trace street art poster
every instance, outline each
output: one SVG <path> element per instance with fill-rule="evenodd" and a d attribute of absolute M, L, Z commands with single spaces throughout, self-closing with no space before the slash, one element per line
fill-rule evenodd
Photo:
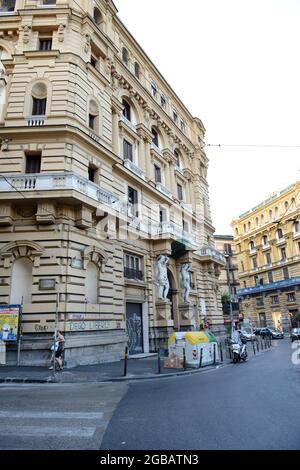
<path fill-rule="evenodd" d="M 19 316 L 20 310 L 20 305 L 0 305 L 0 341 L 17 341 L 18 337 Z"/>

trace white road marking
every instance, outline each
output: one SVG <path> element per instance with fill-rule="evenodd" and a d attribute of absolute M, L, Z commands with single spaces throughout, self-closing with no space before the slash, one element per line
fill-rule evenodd
<path fill-rule="evenodd" d="M 53 426 L 55 427 L 47 426 L 17 426 L 9 427 L 1 424 L 0 429 L 0 436 L 6 437 L 7 436 L 26 437 L 33 436 L 44 437 L 42 436 L 53 437 L 80 437 L 82 438 L 93 437 L 96 427 L 69 427 Z"/>
<path fill-rule="evenodd" d="M 52 411 L 48 412 L 40 411 L 17 411 L 11 410 L 13 411 L 0 411 L 0 419 L 24 419 L 28 418 L 53 419 L 80 419 L 99 420 L 103 419 L 103 413 L 101 412 L 93 413 L 95 412 L 89 412 L 85 413 L 81 412 L 62 412 Z"/>

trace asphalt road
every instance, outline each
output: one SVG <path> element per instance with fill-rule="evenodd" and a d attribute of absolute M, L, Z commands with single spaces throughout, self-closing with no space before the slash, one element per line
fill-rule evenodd
<path fill-rule="evenodd" d="M 127 389 L 127 384 L 67 384 L 19 385 L 0 385 L 0 450 L 99 450 L 105 430 L 112 416 L 114 410 Z"/>
<path fill-rule="evenodd" d="M 252 449 L 267 450 L 300 449 L 300 365 L 294 365 L 291 360 L 293 351 L 289 340 L 278 340 L 275 348 L 244 363 L 227 366 L 221 369 L 198 375 L 131 384 L 126 394 L 116 410 L 103 439 L 101 449 L 106 450 L 184 450 Z"/>
<path fill-rule="evenodd" d="M 300 449 L 300 365 L 293 365 L 291 360 L 293 351 L 288 340 L 277 342 L 277 346 L 247 362 L 183 377 L 165 378 L 127 383 L 86 384 L 0 385 L 0 449 L 68 450 L 182 450 L 223 449 Z"/>

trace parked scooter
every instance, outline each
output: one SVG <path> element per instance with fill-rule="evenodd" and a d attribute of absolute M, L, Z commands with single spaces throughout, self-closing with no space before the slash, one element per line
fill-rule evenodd
<path fill-rule="evenodd" d="M 237 363 L 241 361 L 242 359 L 244 362 L 246 361 L 248 356 L 247 351 L 246 342 L 241 342 L 243 343 L 232 343 L 233 363 Z"/>
<path fill-rule="evenodd" d="M 239 334 L 236 334 L 238 332 L 233 332 L 236 333 L 232 335 L 231 344 L 233 359 L 233 363 L 237 363 L 241 361 L 241 360 L 245 362 L 246 361 L 248 356 L 246 344 L 247 342 L 244 338 L 241 339 Z"/>

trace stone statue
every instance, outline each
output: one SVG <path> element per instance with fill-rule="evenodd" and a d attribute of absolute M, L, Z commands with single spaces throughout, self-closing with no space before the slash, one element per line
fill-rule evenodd
<path fill-rule="evenodd" d="M 191 263 L 186 263 L 182 265 L 181 266 L 181 295 L 184 302 L 185 303 L 189 303 L 189 296 L 191 288 L 191 280 L 190 273 Z"/>
<path fill-rule="evenodd" d="M 158 299 L 162 299 L 165 300 L 167 299 L 170 287 L 167 270 L 169 259 L 168 257 L 164 255 L 160 255 L 157 259 L 156 264 L 156 284 L 158 287 Z"/>

